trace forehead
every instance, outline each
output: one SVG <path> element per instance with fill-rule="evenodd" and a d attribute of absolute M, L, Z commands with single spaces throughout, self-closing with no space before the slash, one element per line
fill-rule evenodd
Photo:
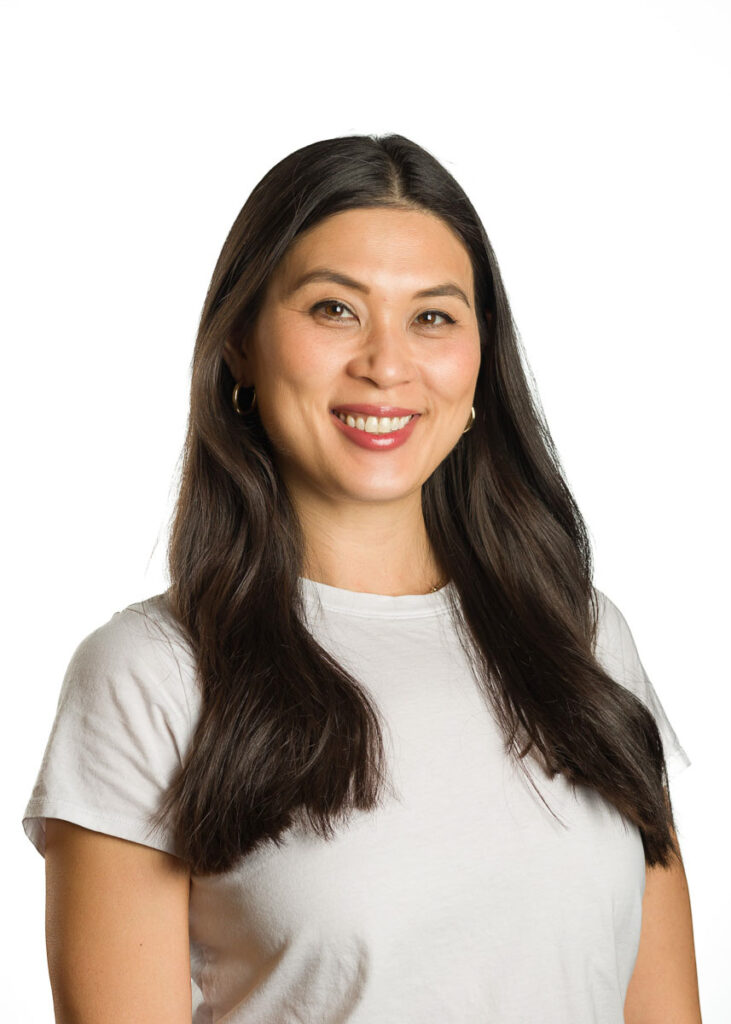
<path fill-rule="evenodd" d="M 398 210 L 383 208 L 360 208 L 338 212 L 324 219 L 296 238 L 275 273 L 274 290 L 280 294 L 285 294 L 297 277 L 315 266 L 326 265 L 378 287 L 379 279 L 393 287 L 395 274 L 404 288 L 432 285 L 449 278 L 462 285 L 469 295 L 472 291 L 473 277 L 470 257 L 463 243 L 446 223 L 435 215 L 416 210 Z"/>

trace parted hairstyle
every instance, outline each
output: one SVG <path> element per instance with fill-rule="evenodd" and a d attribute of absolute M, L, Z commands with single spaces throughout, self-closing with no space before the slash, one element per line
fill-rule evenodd
<path fill-rule="evenodd" d="M 668 866 L 677 850 L 662 740 L 655 720 L 641 700 L 603 670 L 595 655 L 598 613 L 588 532 L 568 485 L 535 392 L 494 252 L 478 214 L 458 182 L 427 150 L 400 134 L 342 136 L 306 145 L 282 159 L 256 184 L 225 239 L 204 303 L 193 354 L 189 416 L 180 481 L 168 542 L 169 606 L 195 656 L 202 695 L 201 713 L 181 768 L 168 790 L 155 822 L 170 822 L 181 855 L 196 874 L 219 874 L 265 842 L 279 844 L 298 821 L 327 841 L 355 809 L 370 811 L 382 802 L 389 785 L 379 711 L 366 690 L 308 631 L 299 579 L 304 566 L 305 538 L 256 409 L 241 417 L 231 404 L 234 380 L 223 355 L 226 340 L 238 344 L 255 323 L 270 276 L 297 236 L 328 216 L 347 209 L 377 207 L 423 211 L 439 216 L 464 245 L 472 262 L 481 356 L 474 401 L 476 420 L 422 486 L 422 512 L 433 553 L 457 590 L 449 595 L 450 615 L 485 698 L 504 734 L 506 754 L 515 759 L 535 788 L 524 762 L 530 752 L 550 778 L 561 772 L 572 785 L 590 786 L 640 829 L 646 864 Z"/>

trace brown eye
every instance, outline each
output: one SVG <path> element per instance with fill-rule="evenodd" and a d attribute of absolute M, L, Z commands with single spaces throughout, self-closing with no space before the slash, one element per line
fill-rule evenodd
<path fill-rule="evenodd" d="M 446 314 L 435 310 L 429 310 L 418 315 L 423 317 L 427 316 L 440 317 L 448 323 L 455 323 L 455 320 Z M 442 325 L 436 323 L 425 324 L 429 327 L 437 327 Z"/>
<path fill-rule="evenodd" d="M 348 310 L 348 306 L 337 300 L 324 300 L 313 305 L 311 312 L 313 312 L 329 307 L 333 309 Z M 324 314 L 326 318 L 338 320 L 339 319 L 343 319 L 343 317 L 338 315 L 332 315 L 326 311 Z"/>

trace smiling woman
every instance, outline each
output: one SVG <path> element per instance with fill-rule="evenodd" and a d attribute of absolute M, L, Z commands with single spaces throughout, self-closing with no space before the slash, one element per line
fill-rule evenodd
<path fill-rule="evenodd" d="M 258 414 L 268 437 L 289 456 L 278 458 L 278 469 L 301 520 L 307 523 L 306 575 L 345 589 L 379 592 L 394 585 L 404 593 L 417 593 L 441 574 L 425 534 L 419 489 L 454 446 L 470 418 L 481 358 L 480 330 L 474 306 L 472 265 L 464 245 L 443 220 L 418 209 L 355 208 L 328 216 L 298 237 L 270 278 L 256 323 L 244 339 L 229 339 L 224 347 L 226 360 L 239 386 L 255 386 Z M 332 532 L 333 512 L 348 532 L 335 547 L 324 536 Z M 400 458 L 364 459 L 361 452 L 393 453 L 402 448 Z M 429 309 L 426 299 L 442 298 L 443 309 Z M 447 282 L 419 288 L 423 281 Z M 336 409 L 346 414 L 341 420 L 332 415 Z"/>
<path fill-rule="evenodd" d="M 121 610 L 79 644 L 64 678 L 52 732 L 22 824 L 46 860 L 49 966 L 58 1020 L 181 1021 L 442 1024 L 621 1024 L 700 1021 L 690 911 L 668 788 L 669 773 L 690 763 L 645 672 L 624 615 L 594 584 L 588 534 L 530 386 L 498 265 L 480 218 L 457 182 L 428 151 L 400 135 L 343 137 L 316 142 L 282 159 L 256 186 L 227 235 L 207 293 L 195 347 L 183 472 L 169 547 L 170 587 Z"/>

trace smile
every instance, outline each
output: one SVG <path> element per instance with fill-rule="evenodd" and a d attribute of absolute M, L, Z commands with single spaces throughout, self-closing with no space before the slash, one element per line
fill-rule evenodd
<path fill-rule="evenodd" d="M 386 417 L 364 416 L 360 414 L 349 414 L 339 412 L 335 413 L 341 421 L 354 428 L 371 433 L 386 434 L 403 428 L 415 414 L 399 417 Z"/>
<path fill-rule="evenodd" d="M 394 418 L 379 418 L 375 417 L 331 412 L 334 425 L 343 433 L 344 437 L 360 447 L 373 451 L 389 451 L 400 446 L 407 441 L 420 418 L 419 414 Z"/>

